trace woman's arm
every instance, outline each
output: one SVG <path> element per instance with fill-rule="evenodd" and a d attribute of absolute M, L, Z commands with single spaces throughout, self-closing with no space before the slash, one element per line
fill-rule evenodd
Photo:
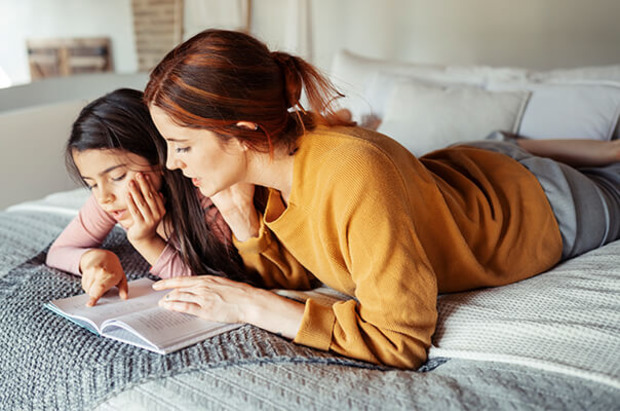
<path fill-rule="evenodd" d="M 155 290 L 173 289 L 160 301 L 160 305 L 168 309 L 198 316 L 209 321 L 233 323 L 247 323 L 291 339 L 295 337 L 301 323 L 305 305 L 277 295 L 269 291 L 257 288 L 221 277 L 211 276 L 198 276 L 196 277 L 181 277 L 163 280 L 153 284 Z"/>
<path fill-rule="evenodd" d="M 534 155 L 551 158 L 569 165 L 576 167 L 601 166 L 620 161 L 620 140 L 605 141 L 581 139 L 536 140 L 523 138 L 513 136 L 517 145 Z"/>
<path fill-rule="evenodd" d="M 286 248 L 281 245 L 279 241 L 264 224 L 260 215 L 254 206 L 254 187 L 250 185 L 237 185 L 217 194 L 211 198 L 234 235 L 233 242 L 243 260 L 246 269 L 256 271 L 261 277 L 266 288 L 310 289 L 312 276 L 308 272 Z"/>

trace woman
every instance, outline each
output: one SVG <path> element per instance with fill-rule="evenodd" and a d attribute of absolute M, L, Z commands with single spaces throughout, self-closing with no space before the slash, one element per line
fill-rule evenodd
<path fill-rule="evenodd" d="M 72 132 L 66 147 L 66 161 L 69 172 L 91 190 L 92 194 L 78 214 L 51 246 L 46 261 L 48 265 L 81 276 L 83 289 L 90 297 L 87 305 L 93 306 L 108 289 L 118 286 L 121 297 L 127 298 L 127 280 L 118 258 L 114 253 L 101 247 L 104 240 L 118 222 L 126 231 L 129 242 L 152 266 L 150 272 L 161 278 L 207 273 L 214 274 L 221 272 L 239 280 L 246 280 L 246 275 L 239 261 L 229 257 L 237 255 L 230 241 L 230 231 L 208 198 L 201 195 L 180 173 L 166 170 L 159 165 L 160 159 L 166 157 L 165 146 L 152 121 L 140 90 L 119 89 L 97 99 L 83 108 L 73 125 Z"/>
<path fill-rule="evenodd" d="M 237 248 L 247 268 L 257 270 L 268 287 L 309 288 L 309 271 L 324 283 L 355 298 L 326 307 L 311 299 L 304 305 L 247 285 L 208 276 L 165 280 L 154 284 L 157 289 L 173 289 L 162 302 L 162 306 L 215 321 L 246 322 L 293 339 L 298 343 L 367 361 L 412 369 L 424 363 L 437 317 L 436 294 L 511 283 L 543 272 L 562 260 L 620 237 L 620 201 L 618 164 L 597 169 L 597 175 L 590 178 L 558 162 L 530 155 L 513 143 L 486 142 L 441 150 L 419 159 L 387 136 L 347 124 L 343 118 L 331 115 L 330 104 L 338 94 L 311 65 L 286 53 L 270 52 L 265 45 L 248 35 L 208 29 L 172 50 L 153 71 L 144 96 L 154 121 L 169 147 L 166 167 L 180 170 L 216 205 L 231 228 Z M 593 166 L 620 161 L 620 144 L 579 141 L 570 145 L 560 142 L 528 143 L 530 152 L 545 148 L 547 155 L 576 154 L 578 161 Z M 561 209 L 567 200 L 574 211 L 585 205 L 608 216 L 600 221 L 581 215 L 566 221 Z M 554 171 L 568 182 L 580 180 L 579 190 L 553 192 Z M 253 203 L 254 187 L 268 188 L 267 204 L 257 209 Z M 304 88 L 311 110 L 306 112 L 299 101 Z M 590 236 L 575 236 L 585 230 Z"/>

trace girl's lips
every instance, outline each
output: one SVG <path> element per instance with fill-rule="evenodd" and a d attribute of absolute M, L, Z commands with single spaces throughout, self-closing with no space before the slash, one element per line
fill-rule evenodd
<path fill-rule="evenodd" d="M 126 210 L 117 210 L 119 211 L 114 211 L 110 213 L 114 218 L 118 221 L 122 220 L 123 216 L 126 214 Z"/>

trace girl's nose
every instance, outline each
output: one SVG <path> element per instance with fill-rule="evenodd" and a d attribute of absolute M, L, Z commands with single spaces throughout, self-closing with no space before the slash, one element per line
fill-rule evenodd
<path fill-rule="evenodd" d="M 99 204 L 103 204 L 114 201 L 114 195 L 111 190 L 110 190 L 103 188 L 99 190 L 98 200 L 99 199 Z"/>

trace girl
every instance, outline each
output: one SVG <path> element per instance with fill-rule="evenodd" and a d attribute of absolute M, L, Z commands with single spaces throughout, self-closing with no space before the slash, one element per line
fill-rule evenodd
<path fill-rule="evenodd" d="M 243 33 L 209 30 L 193 37 L 170 52 L 153 71 L 144 95 L 154 121 L 169 147 L 166 168 L 178 169 L 215 203 L 234 233 L 234 241 L 247 267 L 256 268 L 269 287 L 300 288 L 309 286 L 306 269 L 324 283 L 355 298 L 326 307 L 310 298 L 304 305 L 248 285 L 210 276 L 163 280 L 153 286 L 158 289 L 174 289 L 162 301 L 163 306 L 214 321 L 246 322 L 293 339 L 298 343 L 371 362 L 412 369 L 424 363 L 437 318 L 436 301 L 438 292 L 454 292 L 511 283 L 539 274 L 561 261 L 620 238 L 620 142 L 565 141 L 525 142 L 528 153 L 517 144 L 490 141 L 442 149 L 418 159 L 393 140 L 375 132 L 347 124 L 342 117 L 326 117 L 337 94 L 311 64 L 288 54 L 269 51 L 264 44 Z M 579 171 L 564 164 L 532 154 L 556 156 L 588 166 L 612 165 Z M 253 203 L 254 186 L 268 187 L 267 206 L 256 209 Z M 303 109 L 299 100 L 304 87 L 312 112 Z"/>
<path fill-rule="evenodd" d="M 118 258 L 114 253 L 100 248 L 102 242 L 118 222 L 126 231 L 129 242 L 152 265 L 151 273 L 162 278 L 207 273 L 219 275 L 223 273 L 239 280 L 245 280 L 245 274 L 230 246 L 230 231 L 208 199 L 198 193 L 191 183 L 178 173 L 163 169 L 158 165 L 160 156 L 165 157 L 165 147 L 142 100 L 143 94 L 137 90 L 119 89 L 92 102 L 82 110 L 74 124 L 66 149 L 66 161 L 69 171 L 91 190 L 92 194 L 76 217 L 53 243 L 48 253 L 46 263 L 50 266 L 82 276 L 82 287 L 90 297 L 88 305 L 92 306 L 111 287 L 118 286 L 121 298 L 127 298 L 127 280 Z"/>

